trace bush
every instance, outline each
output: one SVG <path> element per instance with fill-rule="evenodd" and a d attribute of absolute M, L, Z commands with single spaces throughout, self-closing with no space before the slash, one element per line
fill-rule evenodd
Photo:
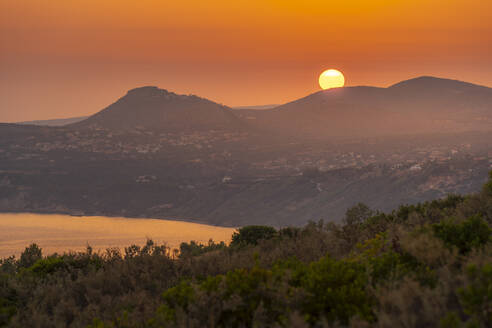
<path fill-rule="evenodd" d="M 7 326 L 10 320 L 15 314 L 17 311 L 17 306 L 18 296 L 16 291 L 10 284 L 9 280 L 9 276 L 4 274 L 0 273 L 0 327 Z"/>
<path fill-rule="evenodd" d="M 19 263 L 19 267 L 27 268 L 31 266 L 37 261 L 42 258 L 42 251 L 37 244 L 34 243 L 27 247 L 26 247 L 25 251 L 21 254 Z"/>
<path fill-rule="evenodd" d="M 192 256 L 198 256 L 208 252 L 226 249 L 226 245 L 223 241 L 219 243 L 215 243 L 211 238 L 206 246 L 195 241 L 191 241 L 188 243 L 184 242 L 180 244 L 179 255 L 180 258 L 184 258 Z"/>
<path fill-rule="evenodd" d="M 149 239 L 144 247 L 132 245 L 122 254 L 117 248 L 94 254 L 90 247 L 84 252 L 43 257 L 38 245 L 29 245 L 18 260 L 13 256 L 0 261 L 0 326 L 25 327 L 255 327 L 307 327 L 311 326 L 392 327 L 398 326 L 415 327 L 484 327 L 491 326 L 492 247 L 491 242 L 492 194 L 482 193 L 465 197 L 451 195 L 444 199 L 402 207 L 391 213 L 374 213 L 361 203 L 349 210 L 344 224 L 312 222 L 301 228 L 288 227 L 278 231 L 271 227 L 247 226 L 235 232 L 231 246 L 211 241 L 204 245 L 194 242 L 182 244 L 179 256 L 164 245 L 156 245 Z"/>
<path fill-rule="evenodd" d="M 466 270 L 466 275 L 469 282 L 466 287 L 459 289 L 460 302 L 461 302 L 465 313 L 470 316 L 473 322 L 478 322 L 483 327 L 492 327 L 492 263 L 488 263 L 480 267 L 476 265 L 469 265 Z"/>
<path fill-rule="evenodd" d="M 481 247 L 490 240 L 492 231 L 486 222 L 478 215 L 469 218 L 460 223 L 454 223 L 453 221 L 449 220 L 433 225 L 434 234 L 439 238 L 443 240 L 448 247 L 457 247 L 461 254 L 467 254 L 474 248 Z"/>
<path fill-rule="evenodd" d="M 30 267 L 27 270 L 27 272 L 30 272 L 39 277 L 44 277 L 55 272 L 55 271 L 63 269 L 67 267 L 66 264 L 62 258 L 52 256 L 54 257 L 49 257 L 45 259 L 40 259 Z"/>
<path fill-rule="evenodd" d="M 268 226 L 263 226 L 253 225 L 251 226 L 246 226 L 237 230 L 232 236 L 232 240 L 230 246 L 232 246 L 257 245 L 260 240 L 270 239 L 277 235 L 277 232 L 275 228 Z"/>
<path fill-rule="evenodd" d="M 488 196 L 492 196 L 492 169 L 489 173 L 489 180 L 484 184 L 483 189 L 483 193 L 487 195 Z"/>
<path fill-rule="evenodd" d="M 373 310 L 372 312 L 373 299 L 366 290 L 368 283 L 367 276 L 363 265 L 355 262 L 350 262 L 343 260 L 335 260 L 329 257 L 325 257 L 319 261 L 313 263 L 308 266 L 302 266 L 295 271 L 293 278 L 293 285 L 302 288 L 306 293 L 301 304 L 301 312 L 305 317 L 307 322 L 314 324 L 324 319 L 331 323 L 335 322 L 339 322 L 343 325 L 347 325 L 352 317 L 357 316 L 365 320 L 370 321 L 374 321 Z"/>

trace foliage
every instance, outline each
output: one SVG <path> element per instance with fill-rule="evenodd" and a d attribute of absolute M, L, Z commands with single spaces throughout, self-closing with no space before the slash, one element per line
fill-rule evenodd
<path fill-rule="evenodd" d="M 206 246 L 195 241 L 191 241 L 188 243 L 184 242 L 180 244 L 179 253 L 179 257 L 182 258 L 191 257 L 201 255 L 210 252 L 214 251 L 223 250 L 226 248 L 226 244 L 223 241 L 219 243 L 215 243 L 211 238 Z"/>
<path fill-rule="evenodd" d="M 232 236 L 231 246 L 234 247 L 234 246 L 257 245 L 260 240 L 264 240 L 269 239 L 277 235 L 277 231 L 273 227 L 265 226 L 251 225 L 253 226 L 246 226 L 238 229 Z"/>
<path fill-rule="evenodd" d="M 488 327 L 492 326 L 492 263 L 487 263 L 482 266 L 472 265 L 468 266 L 466 270 L 466 274 L 468 282 L 466 286 L 459 289 L 460 302 L 461 302 L 465 313 L 470 316 L 472 321 L 476 322 L 483 327 Z"/>
<path fill-rule="evenodd" d="M 22 267 L 26 268 L 31 266 L 37 261 L 42 258 L 42 251 L 37 244 L 32 243 L 30 246 L 26 247 L 25 251 L 21 254 L 19 262 L 19 266 Z"/>
<path fill-rule="evenodd" d="M 49 257 L 44 259 L 40 259 L 30 267 L 26 270 L 40 277 L 45 277 L 48 275 L 53 273 L 58 270 L 65 268 L 65 261 L 60 257 Z"/>
<path fill-rule="evenodd" d="M 153 324 L 159 323 L 164 325 L 172 323 L 185 322 L 190 325 L 188 318 L 191 312 L 193 318 L 211 314 L 211 304 L 216 304 L 209 321 L 214 327 L 253 327 L 255 318 L 261 312 L 265 325 L 284 324 L 288 314 L 285 309 L 297 309 L 306 321 L 313 324 L 322 320 L 347 324 L 350 318 L 357 315 L 368 320 L 373 320 L 372 307 L 372 298 L 366 290 L 366 277 L 363 265 L 351 262 L 326 257 L 310 264 L 304 264 L 295 260 L 281 262 L 269 269 L 262 268 L 257 265 L 250 269 L 236 269 L 226 274 L 208 278 L 201 283 L 183 282 L 163 294 L 164 304 L 158 309 L 156 317 L 152 320 Z"/>
<path fill-rule="evenodd" d="M 488 196 L 492 195 L 492 171 L 490 171 L 489 174 L 489 180 L 484 184 L 483 189 L 483 193 L 487 195 Z"/>
<path fill-rule="evenodd" d="M 488 225 L 480 216 L 476 215 L 469 218 L 460 223 L 455 223 L 450 220 L 447 220 L 433 225 L 434 234 L 441 239 L 450 247 L 457 247 L 461 254 L 465 254 L 469 252 L 473 249 L 484 245 L 490 240 L 492 231 Z"/>
<path fill-rule="evenodd" d="M 304 266 L 294 272 L 294 284 L 306 291 L 306 295 L 301 303 L 301 313 L 305 315 L 306 321 L 313 325 L 325 318 L 328 322 L 333 322 L 337 321 L 344 325 L 348 325 L 349 319 L 356 315 L 366 320 L 371 321 L 374 319 L 372 311 L 372 305 L 373 301 L 366 289 L 368 280 L 363 264 L 341 260 L 335 260 L 329 257 L 325 257 L 319 261 L 312 263 L 308 266 Z"/>
<path fill-rule="evenodd" d="M 17 300 L 18 302 L 16 290 L 9 284 L 9 276 L 4 274 L 0 273 L 0 327 L 7 325 L 12 317 L 14 316 L 17 310 Z"/>
<path fill-rule="evenodd" d="M 489 189 L 490 180 L 479 194 L 464 196 L 451 195 L 446 198 L 420 204 L 404 205 L 390 213 L 376 212 L 360 203 L 348 210 L 343 224 L 312 222 L 303 227 L 287 227 L 279 230 L 264 226 L 248 226 L 241 228 L 233 235 L 231 245 L 209 241 L 206 245 L 193 242 L 181 243 L 179 253 L 173 253 L 166 245 L 157 245 L 151 239 L 143 246 L 131 245 L 122 252 L 117 248 L 95 253 L 89 246 L 85 252 L 45 255 L 36 244 L 29 245 L 19 258 L 11 257 L 0 260 L 0 327 L 205 327 L 325 327 L 329 326 L 374 327 L 490 327 L 492 323 L 492 244 L 491 240 L 492 194 Z"/>

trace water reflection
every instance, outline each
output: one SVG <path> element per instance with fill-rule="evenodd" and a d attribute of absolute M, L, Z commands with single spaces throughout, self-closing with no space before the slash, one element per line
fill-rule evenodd
<path fill-rule="evenodd" d="M 216 242 L 222 241 L 229 242 L 234 228 L 215 227 L 207 225 L 168 220 L 97 217 L 75 217 L 64 215 L 46 215 L 22 213 L 18 214 L 0 214 L 0 258 L 12 255 L 19 255 L 29 244 L 34 242 L 42 247 L 44 256 L 55 252 L 61 253 L 70 250 L 78 251 L 84 250 L 89 243 L 95 250 L 103 250 L 109 247 L 124 247 L 133 244 L 143 245 L 149 237 L 159 244 L 164 243 L 173 248 L 179 246 L 180 242 L 193 240 L 206 243 L 211 237 Z"/>

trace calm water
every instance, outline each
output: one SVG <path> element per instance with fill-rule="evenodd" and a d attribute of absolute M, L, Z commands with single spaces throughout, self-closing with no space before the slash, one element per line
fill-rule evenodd
<path fill-rule="evenodd" d="M 75 217 L 64 215 L 54 215 L 22 214 L 0 214 L 0 259 L 12 255 L 18 255 L 31 243 L 35 242 L 42 248 L 44 256 L 55 252 L 61 253 L 70 250 L 78 251 L 84 250 L 89 243 L 95 250 L 103 250 L 109 247 L 117 247 L 122 248 L 131 244 L 144 245 L 148 237 L 159 244 L 165 243 L 172 248 L 179 246 L 180 242 L 193 240 L 206 243 L 211 237 L 214 241 L 230 241 L 234 228 L 215 227 L 207 225 L 168 220 L 97 217 Z"/>

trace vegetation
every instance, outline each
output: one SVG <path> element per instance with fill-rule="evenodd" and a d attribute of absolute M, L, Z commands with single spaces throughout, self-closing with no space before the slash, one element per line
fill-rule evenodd
<path fill-rule="evenodd" d="M 0 326 L 19 327 L 332 327 L 492 327 L 492 175 L 480 193 L 466 196 L 451 195 L 444 199 L 413 205 L 403 205 L 391 213 L 380 213 L 360 203 L 348 210 L 343 224 L 312 222 L 301 228 L 289 227 L 278 230 L 270 227 L 258 226 L 243 227 L 235 233 L 230 244 L 209 242 L 206 246 L 195 242 L 183 243 L 177 252 L 149 240 L 144 247 L 131 246 L 121 252 L 116 248 L 97 253 L 89 247 L 85 252 L 43 256 L 40 248 L 34 244 L 27 247 L 19 259 L 12 257 L 0 260 Z"/>

